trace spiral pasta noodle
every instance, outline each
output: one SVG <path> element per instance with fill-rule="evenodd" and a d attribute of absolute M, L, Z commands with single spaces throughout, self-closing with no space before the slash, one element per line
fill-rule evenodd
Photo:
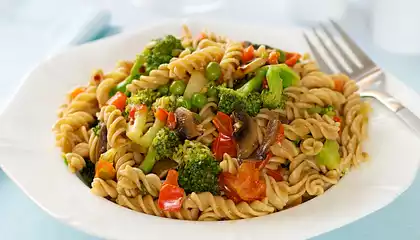
<path fill-rule="evenodd" d="M 118 185 L 125 189 L 132 189 L 137 187 L 139 190 L 147 193 L 154 197 L 157 197 L 162 184 L 159 177 L 154 174 L 149 174 L 145 175 L 140 169 L 132 167 L 128 164 L 127 164 L 124 169 L 120 169 L 119 174 L 119 178 Z"/>
<path fill-rule="evenodd" d="M 76 153 L 68 153 L 64 155 L 67 161 L 69 170 L 74 173 L 79 171 L 83 168 L 84 168 L 86 164 L 84 158 L 78 154 Z"/>
<path fill-rule="evenodd" d="M 199 141 L 207 145 L 210 145 L 213 141 L 215 137 L 217 137 L 218 133 L 215 126 L 213 125 L 212 121 L 215 115 L 213 111 L 217 109 L 217 104 L 215 103 L 215 99 L 211 98 L 208 98 L 208 103 L 200 110 L 199 115 L 201 119 L 201 123 L 196 127 L 202 132 L 201 134 L 197 139 L 197 141 Z"/>
<path fill-rule="evenodd" d="M 104 180 L 100 178 L 94 178 L 92 183 L 91 186 L 91 192 L 96 195 L 102 197 L 110 197 L 114 199 L 118 196 L 116 189 L 117 184 L 115 181 L 111 180 Z"/>
<path fill-rule="evenodd" d="M 116 80 L 112 78 L 106 78 L 108 79 L 104 79 L 101 83 L 100 82 L 97 88 L 97 92 L 96 97 L 100 107 L 104 106 L 109 99 L 110 98 L 109 93 L 114 87 L 118 84 Z"/>
<path fill-rule="evenodd" d="M 300 148 L 303 154 L 304 153 L 305 155 L 312 156 L 317 155 L 321 150 L 323 146 L 323 143 L 320 141 L 313 138 L 309 138 L 304 140 L 303 140 L 301 144 L 300 143 Z"/>
<path fill-rule="evenodd" d="M 114 105 L 110 105 L 102 108 L 98 116 L 99 120 L 105 123 L 107 128 L 107 142 L 110 147 L 117 147 L 124 144 L 126 142 L 125 133 L 127 127 L 127 123 L 122 115 L 120 110 L 118 110 Z"/>
<path fill-rule="evenodd" d="M 178 212 L 171 212 L 163 211 L 158 207 L 157 200 L 154 200 L 151 195 L 141 196 L 140 195 L 133 198 L 127 197 L 123 195 L 118 195 L 116 202 L 120 205 L 136 211 L 151 215 L 169 218 L 184 220 L 197 220 L 199 212 L 198 209 L 193 209 L 189 210 L 185 209 L 182 209 Z"/>
<path fill-rule="evenodd" d="M 227 81 L 229 86 L 233 86 L 232 75 L 240 64 L 240 61 L 242 57 L 243 51 L 243 47 L 241 43 L 239 42 L 229 42 L 226 47 L 226 50 L 222 59 L 220 63 L 220 66 L 223 74 L 223 78 L 226 83 Z"/>
<path fill-rule="evenodd" d="M 277 182 L 271 177 L 264 173 L 264 177 L 266 185 L 266 193 L 268 201 L 268 203 L 274 207 L 278 210 L 279 210 L 283 209 L 286 205 L 288 201 L 288 185 L 284 182 Z"/>
<path fill-rule="evenodd" d="M 229 154 L 225 153 L 223 154 L 223 158 L 219 165 L 220 165 L 221 168 L 223 172 L 228 172 L 234 174 L 236 174 L 239 167 L 239 164 L 236 158 L 232 158 Z"/>
<path fill-rule="evenodd" d="M 172 74 L 180 79 L 186 79 L 188 73 L 191 74 L 195 70 L 202 70 L 209 62 L 214 61 L 219 62 L 222 57 L 224 53 L 223 49 L 219 47 L 214 46 L 210 46 L 200 50 L 198 50 L 189 55 L 169 63 L 168 67 Z"/>
<path fill-rule="evenodd" d="M 69 103 L 64 115 L 66 115 L 80 111 L 85 112 L 92 114 L 92 115 L 96 113 L 98 109 L 97 107 L 98 103 L 96 100 L 96 93 L 97 89 L 96 86 L 88 86 L 84 91 L 80 93 L 73 99 Z"/>
<path fill-rule="evenodd" d="M 226 219 L 234 220 L 237 219 L 242 219 L 266 215 L 275 211 L 275 208 L 269 205 L 267 199 L 260 201 L 256 200 L 251 203 L 242 202 L 236 205 L 232 200 L 224 198 L 220 196 L 214 196 L 208 192 L 201 193 L 194 193 L 190 194 L 184 202 L 184 208 L 191 209 L 198 209 L 202 212 L 211 206 L 211 213 L 217 220 Z M 207 218 L 204 216 L 200 216 L 198 220 L 204 220 Z M 209 212 L 203 214 L 209 215 Z"/>
<path fill-rule="evenodd" d="M 297 119 L 293 121 L 290 125 L 285 124 L 284 127 L 285 135 L 288 139 L 295 140 L 306 137 L 310 133 L 314 139 L 319 139 L 324 137 L 328 139 L 334 140 L 338 139 L 339 135 L 338 133 L 339 129 L 336 125 L 325 123 L 327 122 L 320 122 L 315 119 L 308 118 L 310 119 Z"/>
<path fill-rule="evenodd" d="M 128 84 L 127 87 L 128 91 L 134 93 L 141 89 L 156 89 L 161 86 L 167 84 L 169 81 L 169 73 L 168 64 L 162 64 L 157 68 L 159 69 L 153 70 L 151 71 L 148 76 L 141 76 L 137 81 L 136 79 L 131 82 L 133 83 Z"/>

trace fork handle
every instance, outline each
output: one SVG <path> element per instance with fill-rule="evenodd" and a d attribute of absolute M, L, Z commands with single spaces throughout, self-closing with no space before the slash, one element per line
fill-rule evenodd
<path fill-rule="evenodd" d="M 393 112 L 409 127 L 414 131 L 417 136 L 420 136 L 420 119 L 400 102 L 388 93 L 383 91 L 371 90 L 360 91 L 360 96 L 364 97 L 368 97 L 375 98 Z"/>
<path fill-rule="evenodd" d="M 407 108 L 405 107 L 403 107 L 396 111 L 397 116 L 411 128 L 417 135 L 418 136 L 420 136 L 420 119 L 412 112 Z"/>

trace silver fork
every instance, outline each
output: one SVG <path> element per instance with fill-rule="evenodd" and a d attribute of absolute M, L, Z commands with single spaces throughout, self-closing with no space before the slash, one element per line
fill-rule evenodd
<path fill-rule="evenodd" d="M 361 96 L 374 98 L 383 104 L 396 114 L 399 118 L 415 131 L 418 136 L 420 136 L 420 119 L 399 101 L 385 91 L 383 82 L 384 83 L 386 79 L 385 75 L 382 69 L 376 65 L 346 33 L 335 21 L 331 20 L 332 25 L 340 36 L 343 41 L 356 57 L 362 66 L 360 67 L 354 62 L 336 40 L 331 32 L 328 28 L 321 24 L 319 30 L 313 29 L 313 33 L 328 57 L 341 73 L 348 75 L 351 79 L 355 80 L 359 86 Z M 305 33 L 304 36 L 321 70 L 327 73 L 335 73 L 327 63 L 325 57 L 323 57 L 319 50 Z M 332 51 L 335 51 L 325 43 L 317 31 L 323 31 L 326 37 L 325 39 L 329 40 L 350 70 L 349 72 Z"/>

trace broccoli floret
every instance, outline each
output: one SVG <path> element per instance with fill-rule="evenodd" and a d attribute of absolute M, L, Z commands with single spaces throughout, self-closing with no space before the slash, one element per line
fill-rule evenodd
<path fill-rule="evenodd" d="M 162 108 L 169 112 L 174 112 L 176 108 L 177 104 L 177 100 L 175 96 L 164 96 L 159 98 L 153 103 L 152 108 L 156 109 L 161 108 Z"/>
<path fill-rule="evenodd" d="M 156 150 L 158 157 L 157 155 L 157 160 L 159 160 L 163 158 L 172 158 L 173 155 L 176 150 L 176 149 L 181 143 L 181 141 L 177 132 L 169 129 L 168 127 L 164 127 L 158 132 L 156 136 L 153 140 L 152 143 L 152 147 Z"/>
<path fill-rule="evenodd" d="M 299 78 L 287 65 L 283 64 L 275 65 L 270 66 L 267 72 L 267 76 L 268 89 L 264 89 L 261 94 L 262 103 L 264 107 L 271 109 L 284 108 L 284 103 L 283 88 L 286 88 L 290 86 L 298 84 Z"/>
<path fill-rule="evenodd" d="M 145 159 L 139 167 L 146 173 L 150 172 L 157 161 L 161 159 L 167 158 L 171 158 L 175 152 L 177 148 L 181 143 L 181 141 L 178 135 L 175 131 L 170 130 L 167 126 L 158 131 L 152 142 Z"/>
<path fill-rule="evenodd" d="M 198 142 L 186 140 L 184 144 L 179 147 L 177 152 L 174 157 L 175 160 L 180 163 L 178 170 L 179 175 L 178 180 L 179 185 L 188 193 L 195 192 L 210 192 L 215 195 L 219 194 L 218 180 L 218 176 L 221 172 L 221 168 L 208 147 Z"/>
<path fill-rule="evenodd" d="M 178 55 L 183 48 L 180 40 L 175 37 L 171 35 L 166 35 L 163 39 L 159 39 L 155 40 L 155 45 L 151 48 L 146 49 L 143 53 L 146 60 L 146 72 L 147 74 L 151 71 L 158 68 L 161 64 L 168 63 L 173 57 Z"/>
<path fill-rule="evenodd" d="M 259 111 L 261 107 L 261 100 L 259 95 L 256 91 L 260 89 L 263 80 L 266 74 L 267 68 L 262 68 L 257 71 L 255 76 L 240 88 L 235 90 L 221 86 L 218 87 L 219 95 L 219 110 L 227 114 L 231 114 L 235 108 L 239 105 L 243 105 L 246 110 L 251 116 L 255 116 Z"/>
<path fill-rule="evenodd" d="M 135 105 L 144 104 L 148 106 L 149 107 L 153 106 L 152 105 L 160 95 L 159 92 L 149 89 L 145 89 L 138 91 L 138 92 L 129 98 L 128 97 L 126 111 L 130 111 L 131 107 L 131 105 Z"/>

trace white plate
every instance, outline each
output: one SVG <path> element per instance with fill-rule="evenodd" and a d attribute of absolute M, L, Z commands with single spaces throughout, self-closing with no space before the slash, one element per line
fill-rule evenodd
<path fill-rule="evenodd" d="M 299 206 L 277 213 L 262 217 L 245 220 L 225 222 L 190 222 L 154 217 L 132 211 L 93 195 L 85 185 L 75 176 L 68 172 L 61 158 L 59 149 L 54 146 L 54 138 L 51 127 L 56 120 L 56 110 L 64 100 L 65 93 L 74 86 L 87 84 L 93 68 L 103 68 L 109 71 L 119 59 L 133 59 L 149 40 L 170 33 L 179 35 L 182 20 L 175 20 L 170 22 L 138 31 L 119 35 L 71 49 L 45 61 L 28 75 L 16 96 L 0 118 L 0 161 L 4 170 L 22 189 L 28 196 L 47 212 L 56 218 L 88 233 L 109 239 L 162 239 L 169 236 L 178 239 L 198 238 L 203 239 L 271 239 L 275 238 L 292 239 L 301 239 L 311 237 L 334 229 L 356 220 L 388 204 L 406 189 L 414 179 L 420 157 L 420 140 L 389 111 L 377 103 L 373 103 L 374 112 L 370 122 L 370 139 L 365 146 L 372 157 L 371 161 L 354 170 L 334 187 L 323 195 Z M 299 29 L 271 29 L 260 26 L 238 25 L 198 20 L 186 20 L 195 34 L 204 27 L 239 40 L 249 40 L 291 50 L 305 52 L 307 48 Z M 394 77 L 389 76 L 388 89 L 410 107 L 414 112 L 419 113 L 419 97 Z"/>

